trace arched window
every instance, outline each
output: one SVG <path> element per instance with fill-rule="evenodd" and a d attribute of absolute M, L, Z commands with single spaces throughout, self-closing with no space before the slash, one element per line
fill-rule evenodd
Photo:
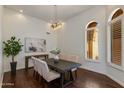
<path fill-rule="evenodd" d="M 119 8 L 116 10 L 115 10 L 111 17 L 109 21 L 109 32 L 108 30 L 109 36 L 109 40 L 110 40 L 108 44 L 109 48 L 109 51 L 107 52 L 111 52 L 107 54 L 109 54 L 109 59 L 110 63 L 115 65 L 120 66 L 122 65 L 122 20 L 123 10 Z"/>
<path fill-rule="evenodd" d="M 96 60 L 98 59 L 98 33 L 97 26 L 97 22 L 90 22 L 86 27 L 86 57 L 87 59 Z"/>

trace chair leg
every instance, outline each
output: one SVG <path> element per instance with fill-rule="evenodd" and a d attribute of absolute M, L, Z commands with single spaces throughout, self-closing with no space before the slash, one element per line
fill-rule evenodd
<path fill-rule="evenodd" d="M 43 79 L 44 83 L 44 88 L 49 88 L 49 83 L 48 83 L 44 80 Z"/>
<path fill-rule="evenodd" d="M 45 82 L 42 76 L 40 76 L 40 84 L 41 82 L 44 89 L 45 86 Z"/>
<path fill-rule="evenodd" d="M 75 72 L 75 79 L 77 79 L 77 69 Z"/>
<path fill-rule="evenodd" d="M 42 76 L 38 76 L 40 77 L 39 80 L 41 84 L 43 80 L 42 81 Z"/>
<path fill-rule="evenodd" d="M 64 77 L 65 81 L 66 79 L 69 80 L 70 80 L 70 73 L 68 72 L 66 72 Z"/>
<path fill-rule="evenodd" d="M 71 73 L 69 72 L 68 71 L 69 79 L 69 81 L 71 77 Z"/>
<path fill-rule="evenodd" d="M 43 88 L 45 88 L 45 83 L 44 79 L 42 80 L 43 84 Z"/>
<path fill-rule="evenodd" d="M 75 79 L 77 79 L 78 75 L 78 67 L 76 71 L 75 69 Z"/>
<path fill-rule="evenodd" d="M 39 80 L 39 75 L 37 71 L 36 74 L 36 80 Z"/>
<path fill-rule="evenodd" d="M 37 74 L 37 79 L 39 82 L 39 74 Z"/>
<path fill-rule="evenodd" d="M 40 77 L 40 83 L 42 83 L 43 87 L 44 88 L 48 88 L 48 84 L 46 80 L 41 76 Z"/>
<path fill-rule="evenodd" d="M 35 69 L 33 72 L 33 78 L 35 75 Z"/>

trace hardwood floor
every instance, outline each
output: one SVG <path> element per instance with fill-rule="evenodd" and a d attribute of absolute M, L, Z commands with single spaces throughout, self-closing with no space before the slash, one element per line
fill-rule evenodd
<path fill-rule="evenodd" d="M 120 85 L 109 78 L 107 76 L 100 74 L 90 71 L 82 69 L 79 69 L 78 72 L 78 76 L 76 80 L 71 84 L 66 87 L 67 88 L 120 88 L 123 86 L 120 86 Z M 33 77 L 33 68 L 30 68 L 27 72 L 23 69 L 24 70 L 18 70 L 17 73 L 15 77 L 13 75 L 12 77 L 10 72 L 6 72 L 4 75 L 3 86 L 1 87 L 5 88 L 9 88 L 7 87 L 14 88 L 42 88 L 43 86 L 43 82 L 41 81 L 42 82 L 37 81 L 35 77 Z M 50 87 L 59 87 L 58 82 L 59 82 L 58 80 L 56 81 L 52 84 L 51 85 Z"/>

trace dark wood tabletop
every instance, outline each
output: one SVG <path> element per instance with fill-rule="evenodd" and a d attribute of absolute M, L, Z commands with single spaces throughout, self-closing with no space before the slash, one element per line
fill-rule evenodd
<path fill-rule="evenodd" d="M 47 59 L 46 61 L 49 67 L 50 66 L 52 68 L 53 68 L 59 72 L 63 73 L 64 72 L 70 71 L 71 69 L 76 68 L 82 65 L 79 63 L 74 62 L 65 60 L 61 60 L 61 59 L 57 61 L 59 62 L 55 62 L 53 58 L 49 58 L 51 59 Z"/>

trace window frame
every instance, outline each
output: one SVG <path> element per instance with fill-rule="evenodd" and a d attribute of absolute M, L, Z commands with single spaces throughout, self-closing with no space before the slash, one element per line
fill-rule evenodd
<path fill-rule="evenodd" d="M 107 27 L 107 63 L 114 68 L 118 69 L 119 70 L 124 71 L 124 61 L 123 63 L 124 59 L 122 56 L 123 56 L 123 52 L 124 48 L 123 49 L 124 45 L 123 43 L 124 39 L 123 36 L 124 38 L 124 31 L 123 22 L 124 20 L 123 15 L 121 15 L 119 16 L 118 17 L 113 19 L 114 20 L 110 19 L 112 20 L 109 20 Z M 121 57 L 122 58 L 121 61 L 121 65 L 113 64 L 115 63 L 111 62 L 111 58 L 112 54 L 110 53 L 112 53 L 111 48 L 112 50 L 111 45 L 112 41 L 111 36 L 112 35 L 111 32 L 111 24 L 119 20 L 120 20 L 121 20 L 121 24 L 122 24 L 121 28 L 122 32 L 122 36 L 121 40 L 122 38 L 121 42 L 122 46 L 121 44 L 122 48 Z M 114 13 L 115 13 L 115 12 L 114 11 Z M 113 15 L 114 15 L 114 14 L 113 13 Z"/>
<path fill-rule="evenodd" d="M 93 30 L 97 31 L 98 35 L 98 54 L 99 56 L 99 32 L 97 26 L 95 27 L 87 28 L 86 26 L 85 33 L 85 60 L 89 62 L 99 63 L 100 61 L 99 62 L 100 57 L 98 56 L 98 59 L 91 59 L 87 57 L 87 48 L 88 50 L 87 41 L 87 31 L 89 30 Z M 94 22 L 94 21 L 93 20 L 93 22 Z M 92 22 L 91 21 L 91 23 L 92 23 Z"/>

